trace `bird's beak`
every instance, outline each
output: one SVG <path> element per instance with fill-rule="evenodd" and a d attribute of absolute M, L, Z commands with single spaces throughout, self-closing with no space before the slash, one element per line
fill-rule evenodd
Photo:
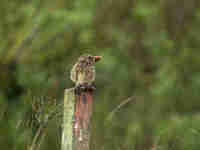
<path fill-rule="evenodd" d="M 102 56 L 94 56 L 95 60 L 95 62 L 99 62 L 97 61 L 101 60 Z"/>

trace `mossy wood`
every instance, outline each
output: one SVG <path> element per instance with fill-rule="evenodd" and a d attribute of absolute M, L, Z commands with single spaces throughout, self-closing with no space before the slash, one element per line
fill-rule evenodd
<path fill-rule="evenodd" d="M 64 109 L 63 114 L 64 112 L 63 119 L 63 124 L 62 141 L 61 150 L 75 150 L 73 144 L 73 120 L 75 104 L 75 98 L 74 89 L 72 88 L 70 89 L 66 89 L 64 95 Z"/>

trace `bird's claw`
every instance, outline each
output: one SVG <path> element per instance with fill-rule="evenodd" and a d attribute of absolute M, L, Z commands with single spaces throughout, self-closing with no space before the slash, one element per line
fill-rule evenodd
<path fill-rule="evenodd" d="M 91 92 L 95 90 L 96 90 L 96 86 L 93 82 L 92 84 L 84 83 L 85 84 L 81 84 L 75 87 L 75 93 L 76 95 L 80 95 L 82 93 L 80 92 L 85 92 L 90 91 Z"/>

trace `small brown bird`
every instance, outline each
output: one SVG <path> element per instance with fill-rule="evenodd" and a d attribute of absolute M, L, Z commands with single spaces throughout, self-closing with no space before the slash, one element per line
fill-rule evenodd
<path fill-rule="evenodd" d="M 93 88 L 90 86 L 93 86 L 93 83 L 95 79 L 96 74 L 95 69 L 95 63 L 101 59 L 101 56 L 94 56 L 87 54 L 80 56 L 77 62 L 73 67 L 71 71 L 71 79 L 75 84 L 76 88 L 86 90 L 84 89 Z"/>

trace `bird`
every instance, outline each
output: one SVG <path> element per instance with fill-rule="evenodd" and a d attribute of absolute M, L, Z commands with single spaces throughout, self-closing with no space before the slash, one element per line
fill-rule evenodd
<path fill-rule="evenodd" d="M 97 63 L 100 59 L 101 61 L 102 56 L 94 56 L 89 54 L 85 54 L 81 56 L 80 56 L 77 61 L 72 68 L 70 77 L 71 79 L 75 84 L 75 89 L 76 93 L 80 93 L 82 89 L 83 90 L 88 90 L 95 89 L 94 82 L 96 74 L 95 67 L 96 61 Z"/>

